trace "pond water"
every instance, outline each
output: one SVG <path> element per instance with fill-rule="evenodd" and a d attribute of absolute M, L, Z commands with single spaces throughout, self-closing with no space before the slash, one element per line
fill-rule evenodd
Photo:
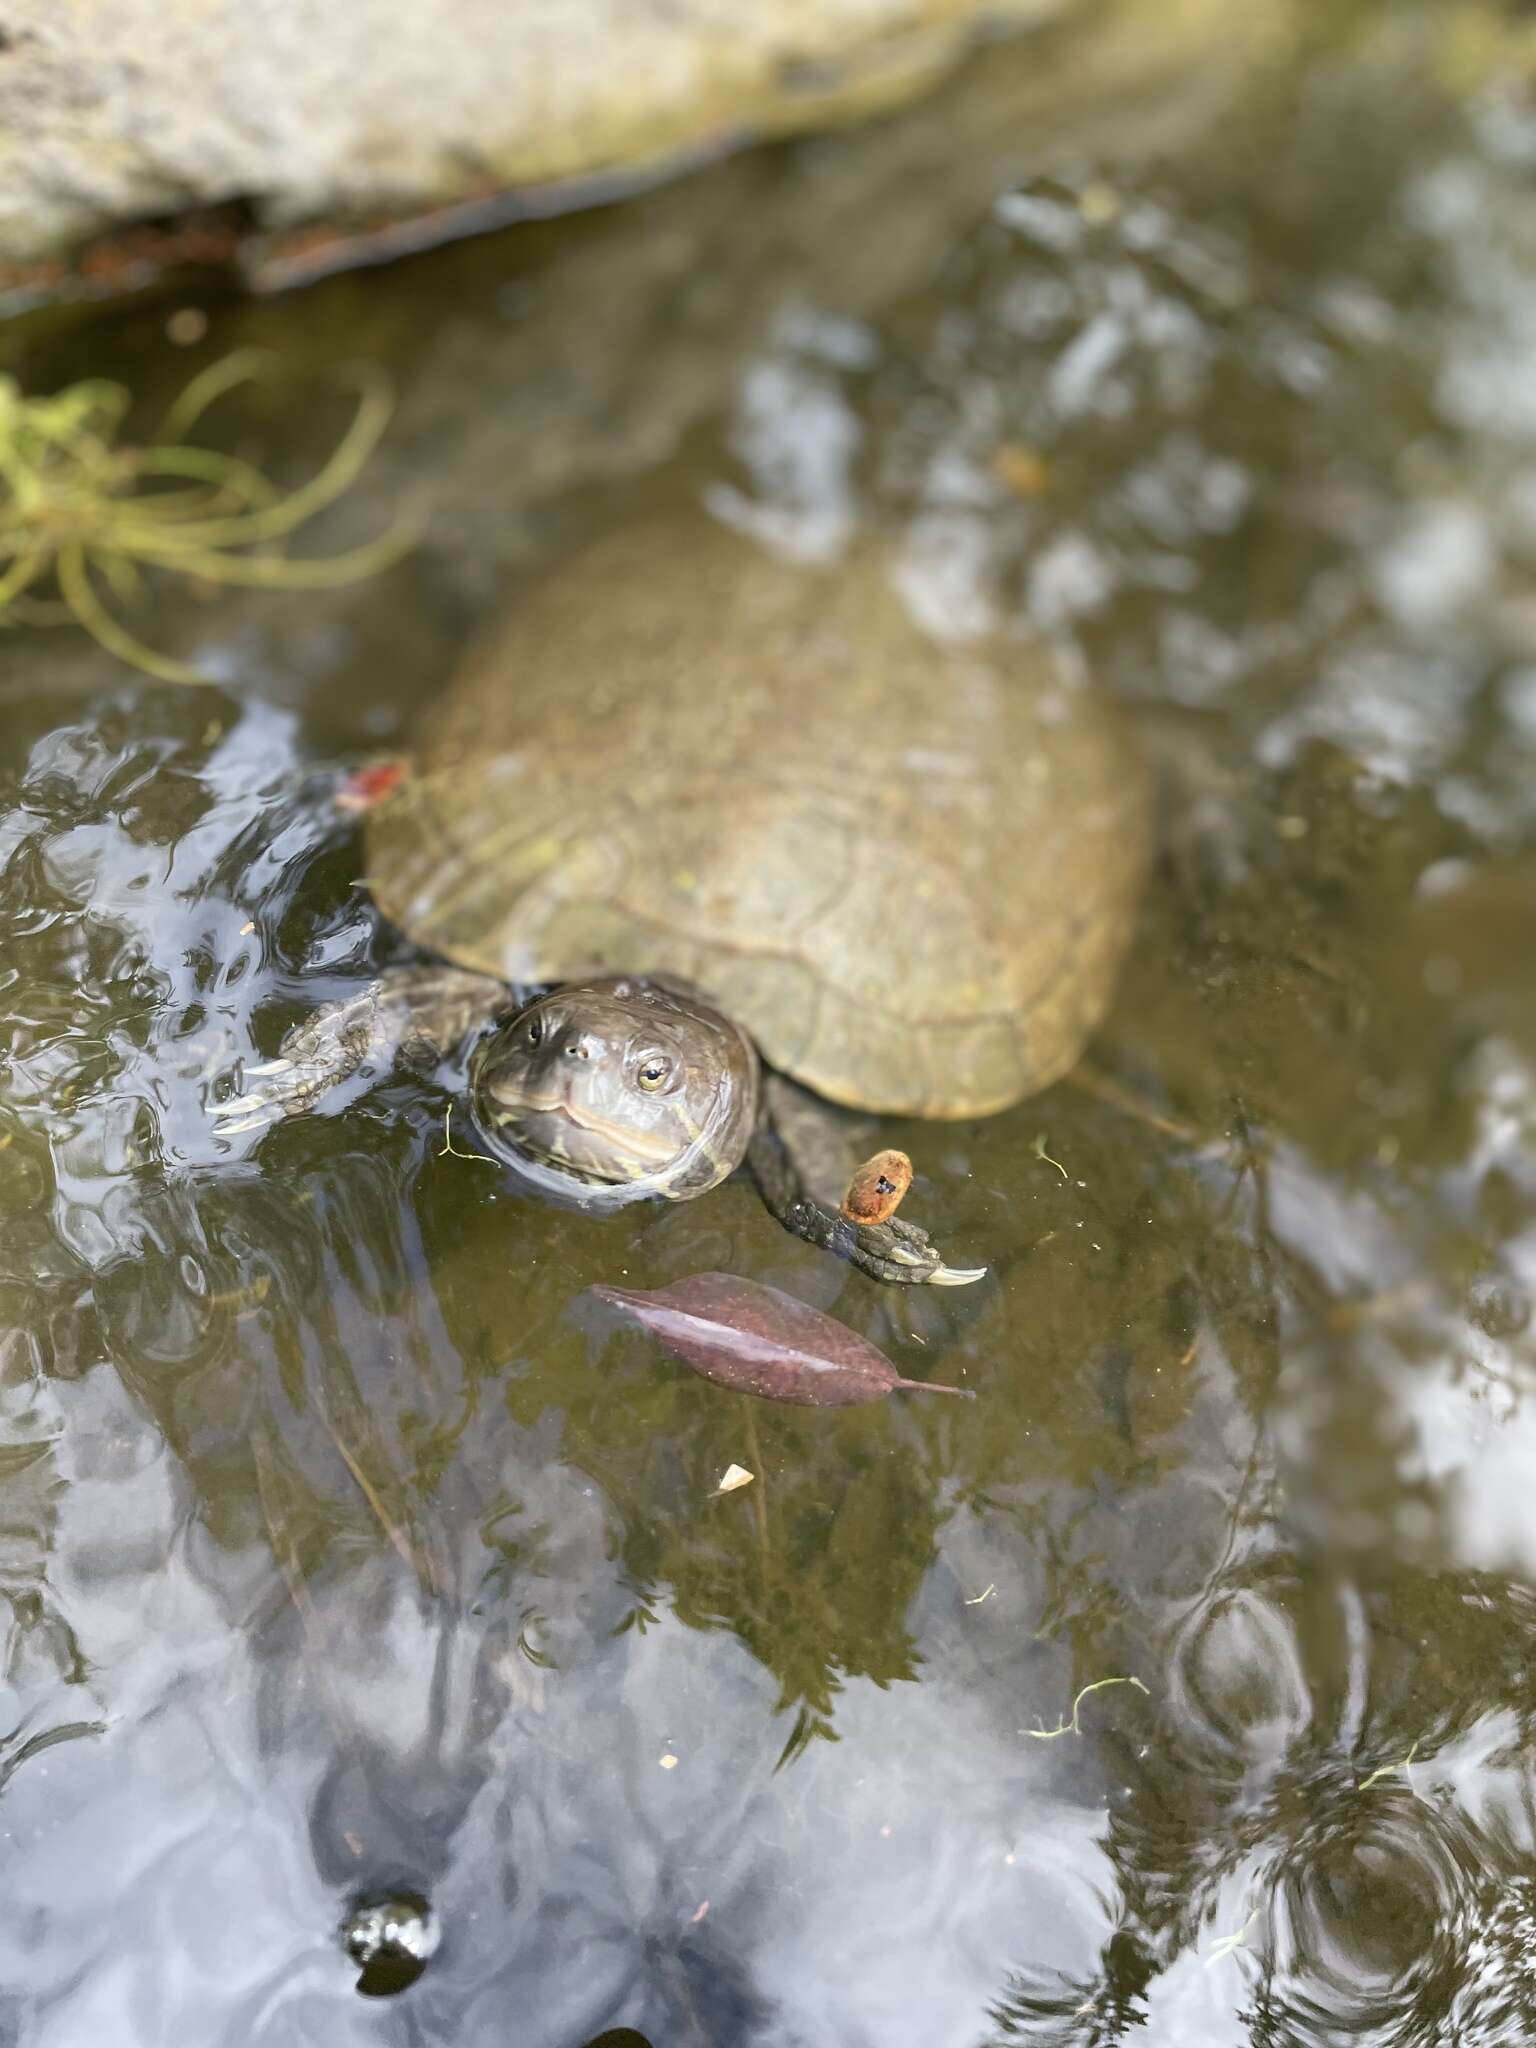
<path fill-rule="evenodd" d="M 384 363 L 400 398 L 389 441 L 323 538 L 345 546 L 421 482 L 433 499 L 424 545 L 376 583 L 338 594 L 159 592 L 138 629 L 208 671 L 206 689 L 147 683 L 61 628 L 0 643 L 0 2042 L 22 2048 L 349 2043 L 955 2048 L 1000 2044 L 1519 2044 L 1536 2037 L 1536 1124 L 1536 52 L 1514 9 L 1372 7 L 1266 45 L 1247 73 L 1212 54 L 1173 115 L 1117 102 L 1030 128 L 1040 88 L 1001 52 L 929 106 L 877 129 L 755 154 L 608 211 L 513 231 L 278 300 L 211 301 L 195 347 L 166 338 L 172 299 L 7 332 L 0 353 L 38 389 L 106 371 L 155 400 L 232 346 L 277 348 L 286 374 L 226 414 L 231 444 L 296 480 L 335 438 L 350 355 Z M 884 1290 L 781 1232 L 741 1180 L 697 1202 L 590 1219 L 529 1201 L 473 1150 L 450 1088 L 402 1074 L 261 1134 L 219 1136 L 208 1102 L 298 1016 L 411 950 L 370 908 L 344 776 L 397 744 L 515 573 L 679 490 L 770 543 L 821 555 L 881 527 L 917 616 L 944 630 L 992 616 L 1047 634 L 1125 702 L 1161 778 L 1159 856 L 1117 1002 L 1081 1076 L 997 1119 L 888 1130 L 919 1162 L 912 1211 L 990 1275 L 966 1291 Z M 710 1267 L 781 1285 L 875 1338 L 905 1373 L 965 1383 L 979 1398 L 819 1412 L 749 1404 L 575 1310 L 591 1283 L 651 1286 Z"/>

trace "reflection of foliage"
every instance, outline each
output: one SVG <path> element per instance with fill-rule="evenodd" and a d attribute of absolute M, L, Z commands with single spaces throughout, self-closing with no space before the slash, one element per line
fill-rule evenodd
<path fill-rule="evenodd" d="M 898 1450 L 889 1441 L 892 1417 L 840 1415 L 831 1430 L 823 1416 L 780 1410 L 701 1386 L 666 1366 L 657 1366 L 649 1384 L 630 1384 L 621 1403 L 606 1396 L 574 1413 L 564 1441 L 602 1486 L 633 1605 L 621 1627 L 644 1629 L 664 1601 L 692 1628 L 732 1630 L 775 1677 L 779 1711 L 795 1714 L 780 1760 L 789 1761 L 815 1739 L 835 1739 L 835 1705 L 848 1677 L 863 1677 L 883 1686 L 915 1678 L 918 1666 L 906 1618 L 933 1556 L 936 1512 L 931 1475 L 913 1444 Z M 715 1478 L 741 1452 L 757 1476 L 753 1488 L 711 1497 Z"/>
<path fill-rule="evenodd" d="M 1268 1697 L 1245 1688 L 1279 1683 L 1280 1667 L 1257 1662 L 1265 1637 L 1199 1649 L 1180 1680 L 1181 1709 L 1166 1713 L 1160 1740 L 1110 1820 L 1107 1850 L 1118 1880 L 1117 1923 L 1095 1972 L 1066 1979 L 1043 1968 L 1016 1972 L 994 2010 L 992 2042 L 1044 2048 L 1099 2048 L 1149 2024 L 1144 1993 L 1182 1957 L 1197 1953 L 1235 1976 L 1241 2019 L 1255 2048 L 1306 2048 L 1350 2035 L 1413 2048 L 1450 2040 L 1489 2047 L 1533 2037 L 1529 1761 L 1536 1714 L 1530 1647 L 1536 1638 L 1536 1601 L 1525 1587 L 1481 1573 L 1408 1573 L 1361 1590 L 1370 1632 L 1371 1706 L 1362 1721 L 1331 1689 L 1327 1578 L 1274 1559 L 1267 1571 L 1243 1570 L 1238 1582 L 1288 1629 L 1302 1690 L 1292 1697 L 1289 1677 Z M 1459 1745 L 1510 1774 L 1506 1791 L 1472 1814 L 1456 1799 Z M 1509 1743 L 1489 1751 L 1489 1719 L 1509 1722 Z M 1414 1784 L 1404 1784 L 1402 1762 L 1413 1752 Z"/>
<path fill-rule="evenodd" d="M 1106 1945 L 1102 1978 L 1093 1984 L 1072 1981 L 1048 1971 L 1017 1975 L 992 2012 L 995 2044 L 1027 2043 L 1029 2048 L 1106 2048 L 1147 2027 L 1145 1992 L 1158 1971 L 1155 1962 L 1133 1931 L 1120 1928 Z"/>
<path fill-rule="evenodd" d="M 659 1561 L 680 1619 L 694 1626 L 731 1626 L 779 1683 L 779 1709 L 799 1711 L 783 1755 L 786 1762 L 812 1739 L 832 1736 L 836 1701 L 847 1677 L 863 1676 L 883 1686 L 915 1678 L 917 1669 L 906 1616 L 933 1555 L 933 1502 L 926 1486 L 908 1458 L 849 1458 L 847 1445 L 826 1432 L 818 1443 L 802 1440 L 790 1457 L 773 1455 L 762 1479 L 766 1524 L 717 1501 L 713 1541 L 703 1545 L 675 1526 L 667 1530 Z"/>
<path fill-rule="evenodd" d="M 182 439 L 217 397 L 258 373 L 263 358 L 242 350 L 212 364 L 188 384 L 147 447 L 124 446 L 116 438 L 131 403 L 127 389 L 112 381 L 92 378 L 48 397 L 24 397 L 12 378 L 0 377 L 0 621 L 52 617 L 27 596 L 51 578 L 64 611 L 115 656 L 164 681 L 197 682 L 198 671 L 144 646 L 105 605 L 97 579 L 122 603 L 139 593 L 141 569 L 169 569 L 206 582 L 292 589 L 326 587 L 373 575 L 398 557 L 412 536 L 398 519 L 383 535 L 357 549 L 331 558 L 296 560 L 272 550 L 342 495 L 358 478 L 387 422 L 392 403 L 380 377 L 370 372 L 352 424 L 316 477 L 284 496 L 250 463 Z"/>

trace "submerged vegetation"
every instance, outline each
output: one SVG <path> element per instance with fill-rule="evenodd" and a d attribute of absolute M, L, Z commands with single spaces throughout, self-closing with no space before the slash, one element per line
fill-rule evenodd
<path fill-rule="evenodd" d="M 132 401 L 125 386 L 93 378 L 46 397 L 25 397 L 13 379 L 0 375 L 0 624 L 75 621 L 113 655 L 161 680 L 188 684 L 203 680 L 198 670 L 143 645 L 108 605 L 128 606 L 142 593 L 145 571 L 166 570 L 206 583 L 292 589 L 328 587 L 372 576 L 396 560 L 413 541 L 418 522 L 403 514 L 366 545 L 331 557 L 294 559 L 280 545 L 353 486 L 378 443 L 393 409 L 389 387 L 379 372 L 364 366 L 357 413 L 328 460 L 308 483 L 284 495 L 250 462 L 185 439 L 216 399 L 265 371 L 269 357 L 241 349 L 211 364 L 188 383 L 147 445 L 135 446 L 117 440 Z"/>

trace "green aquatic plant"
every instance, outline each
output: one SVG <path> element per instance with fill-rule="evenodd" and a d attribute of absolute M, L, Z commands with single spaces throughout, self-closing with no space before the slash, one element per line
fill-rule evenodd
<path fill-rule="evenodd" d="M 164 570 L 207 583 L 290 589 L 331 587 L 371 576 L 394 562 L 416 537 L 417 521 L 398 516 L 383 534 L 355 550 L 324 558 L 292 558 L 280 544 L 351 488 L 377 445 L 393 407 L 383 374 L 364 367 L 357 413 L 327 461 L 308 483 L 284 495 L 251 463 L 185 439 L 216 398 L 262 373 L 271 359 L 243 349 L 212 363 L 186 386 L 149 442 L 139 447 L 117 440 L 132 399 L 126 387 L 106 379 L 86 380 L 47 397 L 26 397 L 12 378 L 0 375 L 0 624 L 72 618 L 113 655 L 161 680 L 186 684 L 204 680 L 198 671 L 139 642 L 108 606 L 129 604 L 142 588 L 143 571 Z M 51 584 L 54 602 L 38 603 Z"/>

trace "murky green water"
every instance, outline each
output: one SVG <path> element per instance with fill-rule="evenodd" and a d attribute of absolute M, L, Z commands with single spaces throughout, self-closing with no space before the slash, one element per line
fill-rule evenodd
<path fill-rule="evenodd" d="M 325 371 L 357 352 L 386 362 L 402 396 L 390 448 L 327 536 L 342 545 L 424 478 L 438 508 L 424 549 L 377 586 L 331 597 L 162 598 L 145 628 L 222 679 L 204 692 L 143 685 L 60 632 L 0 644 L 0 2041 L 26 2048 L 202 2043 L 584 2043 L 613 2027 L 680 2044 L 1523 2043 L 1536 2036 L 1536 1337 L 1536 103 L 1486 14 L 1444 23 L 1390 6 L 1299 50 L 1131 172 L 1102 120 L 1022 183 L 1006 65 L 887 129 L 748 158 L 628 206 L 214 315 L 195 352 L 165 341 L 165 306 L 0 341 L 42 389 L 95 367 L 163 393 L 219 349 L 266 340 L 303 370 L 231 425 L 246 450 L 298 475 L 343 416 Z M 494 1167 L 444 1151 L 445 1094 L 403 1077 L 256 1140 L 215 1137 L 208 1093 L 298 1014 L 404 950 L 371 913 L 337 782 L 429 700 L 511 571 L 683 487 L 750 529 L 823 549 L 876 522 L 895 532 L 911 602 L 936 623 L 995 611 L 1058 637 L 1129 703 L 1163 775 L 1161 856 L 1120 1000 L 1085 1078 L 989 1123 L 891 1130 L 924 1168 L 913 1209 L 993 1274 L 966 1294 L 884 1293 L 780 1233 L 744 1182 L 682 1207 L 585 1220 L 519 1199 Z M 785 1285 L 881 1340 L 904 1370 L 973 1385 L 977 1402 L 821 1413 L 750 1407 L 572 1312 L 592 1281 L 649 1285 L 712 1266 Z M 396 1998 L 362 1997 L 335 1930 L 357 1900 L 405 1891 L 430 1900 L 442 1945 Z M 733 1460 L 758 1484 L 711 1497 Z"/>

